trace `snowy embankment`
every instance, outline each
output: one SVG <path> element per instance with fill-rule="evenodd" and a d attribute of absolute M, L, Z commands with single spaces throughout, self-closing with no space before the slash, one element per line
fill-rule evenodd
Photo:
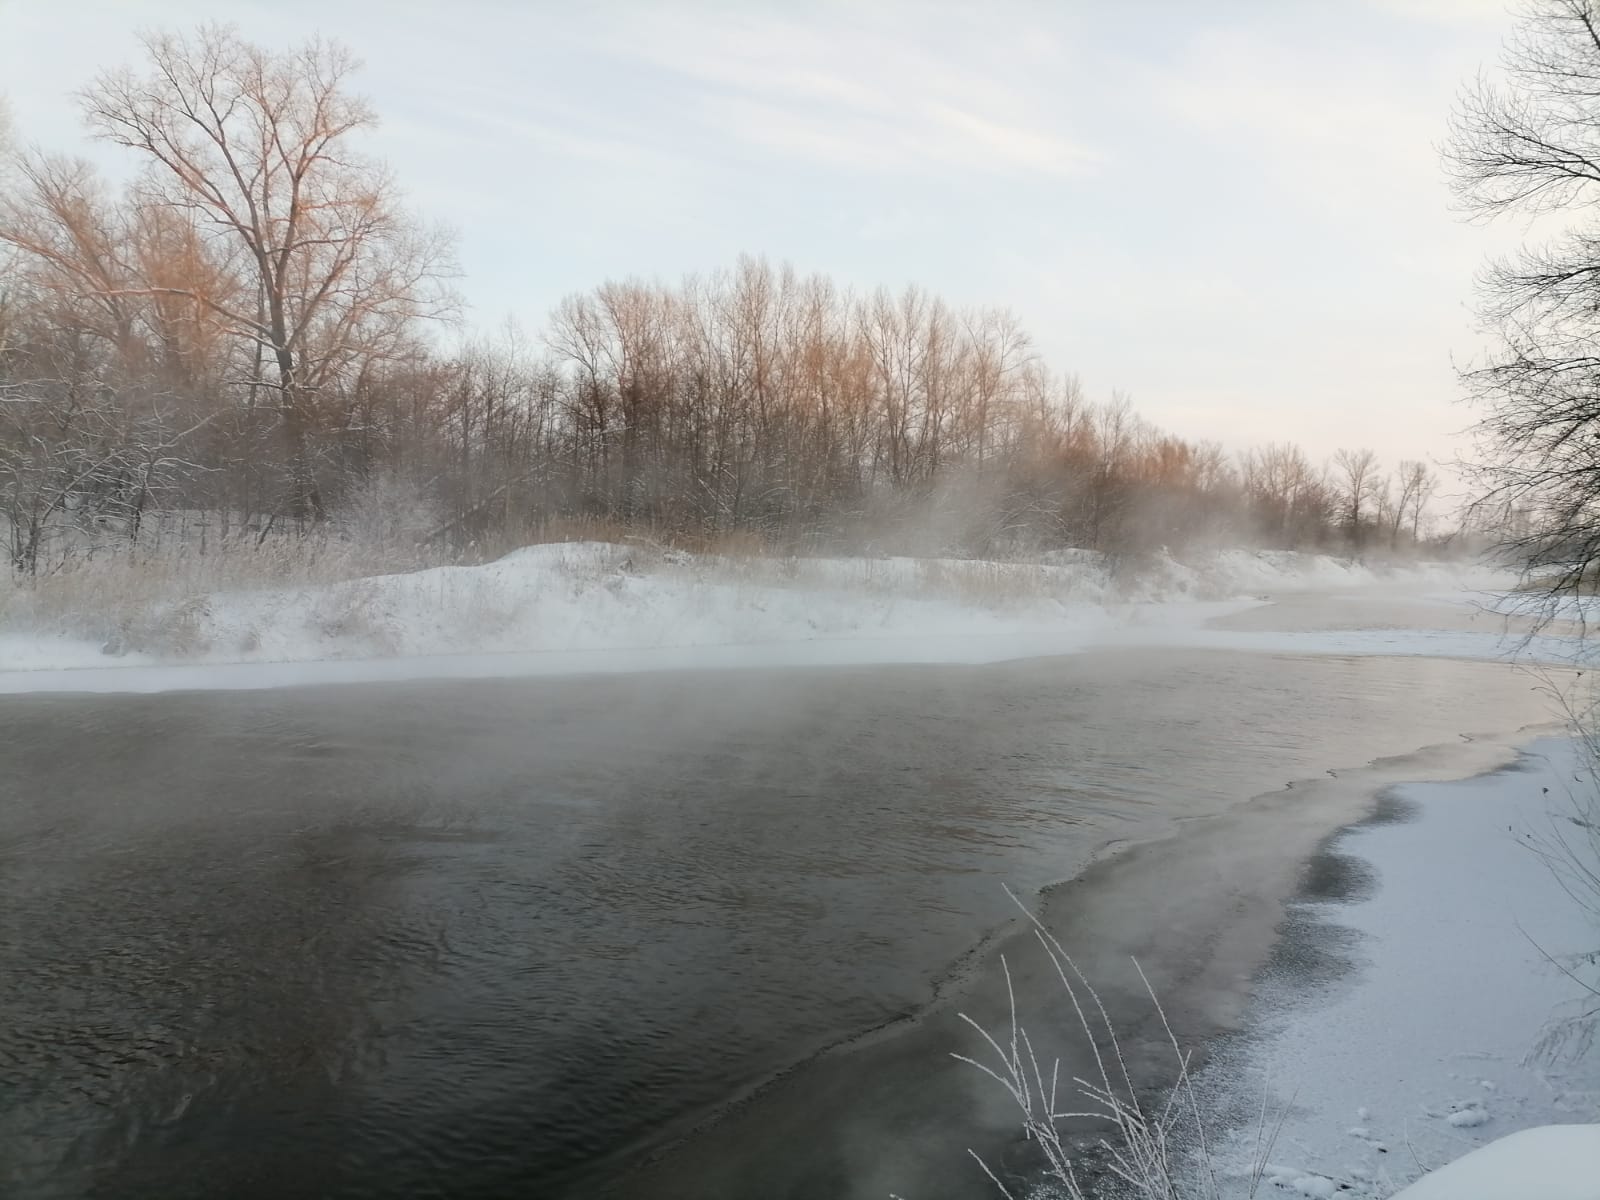
<path fill-rule="evenodd" d="M 1240 1114 L 1239 1133 L 1216 1150 L 1240 1198 L 1248 1195 L 1264 1088 L 1269 1113 L 1284 1112 L 1265 1174 L 1266 1194 L 1466 1200 L 1600 1200 L 1600 1126 L 1600 1083 L 1600 1050 L 1592 1017 L 1600 984 L 1594 914 L 1533 847 L 1552 848 L 1562 838 L 1588 863 L 1589 846 L 1573 837 L 1589 807 L 1581 790 L 1595 787 L 1573 742 L 1553 739 L 1536 743 L 1515 767 L 1463 782 L 1397 786 L 1375 819 L 1348 831 L 1332 843 L 1322 878 L 1345 881 L 1302 899 L 1291 909 L 1282 945 L 1257 991 L 1243 1036 L 1219 1053 L 1200 1078 L 1222 1112 Z M 1520 1138 L 1446 1167 L 1484 1144 L 1531 1127 L 1575 1125 L 1581 1128 Z"/>
<path fill-rule="evenodd" d="M 26 619 L 7 618 L 0 603 L 0 673 L 73 672 L 58 686 L 199 686 L 198 666 L 277 665 L 277 670 L 227 673 L 225 686 L 269 685 L 303 679 L 284 664 L 344 663 L 316 678 L 384 679 L 410 675 L 486 675 L 697 666 L 983 661 L 1076 651 L 1103 644 L 1215 644 L 1247 649 L 1282 649 L 1280 637 L 1206 630 L 1206 622 L 1260 602 L 1263 593 L 1404 586 L 1437 592 L 1504 583 L 1470 564 L 1421 564 L 1382 570 L 1322 556 L 1225 550 L 1193 565 L 1164 556 L 1121 578 L 1093 553 L 1066 550 L 1029 563 L 928 559 L 705 558 L 600 542 L 532 546 L 485 565 L 438 568 L 300 587 L 286 586 L 166 597 L 67 615 L 29 608 Z M 1361 631 L 1346 630 L 1330 653 L 1393 653 L 1383 635 L 1364 647 Z M 1500 651 L 1480 636 L 1472 646 L 1440 645 L 1419 652 L 1486 656 Z M 178 671 L 134 684 L 130 667 L 156 667 Z M 13 674 L 0 691 L 53 685 L 42 676 L 19 681 Z M 123 684 L 96 682 L 110 669 Z"/>
<path fill-rule="evenodd" d="M 704 666 L 793 666 L 850 662 L 975 662 L 1077 651 L 1108 643 L 1205 643 L 1206 622 L 1258 602 L 1265 592 L 1386 586 L 1444 590 L 1491 586 L 1491 576 L 1467 563 L 1425 563 L 1386 570 L 1316 555 L 1226 550 L 1191 566 L 1164 555 L 1119 579 L 1100 556 L 1072 549 L 1028 563 L 916 558 L 706 558 L 594 541 L 525 548 L 481 566 L 452 566 L 317 584 L 118 599 L 116 578 L 102 580 L 86 610 L 53 610 L 42 600 L 0 606 L 0 691 L 51 685 L 43 675 L 20 681 L 13 672 L 73 672 L 60 686 L 189 686 L 204 682 L 194 667 L 255 666 L 263 670 L 226 672 L 226 686 L 272 685 L 303 678 L 284 664 L 341 664 L 316 678 L 391 678 L 415 675 L 563 674 L 587 670 Z M 1218 644 L 1275 650 L 1275 640 L 1234 634 Z M 161 667 L 177 674 L 134 680 L 129 667 Z M 1332 653 L 1395 653 L 1378 646 L 1343 645 Z M 1466 651 L 1437 648 L 1422 653 L 1491 653 L 1487 643 Z"/>
<path fill-rule="evenodd" d="M 1529 1200 L 1596 1200 L 1600 1195 L 1600 1125 L 1551 1125 L 1524 1130 L 1497 1140 L 1426 1176 L 1397 1196 L 1396 1200 Z"/>

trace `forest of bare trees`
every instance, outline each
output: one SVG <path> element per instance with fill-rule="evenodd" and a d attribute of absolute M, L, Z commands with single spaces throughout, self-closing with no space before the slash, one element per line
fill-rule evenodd
<path fill-rule="evenodd" d="M 135 547 L 177 515 L 199 546 L 340 530 L 345 513 L 408 514 L 403 534 L 440 557 L 491 550 L 589 521 L 693 541 L 745 533 L 771 546 L 991 554 L 1074 546 L 1122 554 L 1219 541 L 1359 551 L 1407 545 L 1426 537 L 1435 475 L 1420 461 L 1386 472 L 1369 450 L 1341 450 L 1325 465 L 1281 443 L 1238 454 L 1168 435 L 1137 416 L 1126 397 L 1092 402 L 1072 376 L 1045 365 L 1017 317 L 1002 308 L 958 308 L 917 287 L 858 294 L 758 258 L 675 283 L 616 280 L 562 301 L 539 334 L 474 334 L 460 324 L 451 239 L 408 213 L 387 170 L 360 151 L 375 114 L 348 86 L 354 62 L 342 47 L 318 42 L 276 53 L 210 27 L 190 36 L 150 36 L 142 68 L 102 73 L 79 96 L 89 130 L 138 161 L 132 183 L 113 188 L 84 162 L 35 149 L 11 153 L 0 177 L 0 534 L 15 572 L 43 572 L 87 547 Z"/>

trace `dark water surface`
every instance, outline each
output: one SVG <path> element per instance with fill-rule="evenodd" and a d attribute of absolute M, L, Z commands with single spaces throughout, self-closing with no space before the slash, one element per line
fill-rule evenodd
<path fill-rule="evenodd" d="M 1302 775 L 1541 718 L 1528 677 L 1500 664 L 1136 651 L 979 667 L 906 667 L 332 687 L 258 692 L 0 698 L 0 1195 L 10 1198 L 147 1197 L 581 1196 L 625 1187 L 641 1151 L 658 1150 L 729 1098 L 837 1042 L 925 1007 L 962 957 L 1011 913 L 1001 882 L 1027 893 L 1074 874 L 1111 841 L 1147 839 Z M 700 1185 L 682 1175 L 660 1195 L 838 1195 L 837 1153 L 851 1135 L 823 1124 L 820 1140 Z M 952 1165 L 965 1161 L 960 1131 L 951 1131 Z M 757 1102 L 782 1107 L 783 1082 Z"/>

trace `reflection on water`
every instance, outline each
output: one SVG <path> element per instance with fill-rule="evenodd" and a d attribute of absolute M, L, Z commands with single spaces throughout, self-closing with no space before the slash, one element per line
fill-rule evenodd
<path fill-rule="evenodd" d="M 937 979 L 1008 915 L 1000 880 L 1030 890 L 1072 874 L 1108 841 L 1141 838 L 1309 773 L 1542 716 L 1527 679 L 1505 666 L 1409 660 L 1296 659 L 1199 652 L 1127 652 L 975 668 L 902 668 L 429 684 L 131 697 L 0 698 L 0 1190 L 11 1197 L 473 1196 L 594 1194 L 642 1147 L 825 1046 L 927 1004 Z"/>

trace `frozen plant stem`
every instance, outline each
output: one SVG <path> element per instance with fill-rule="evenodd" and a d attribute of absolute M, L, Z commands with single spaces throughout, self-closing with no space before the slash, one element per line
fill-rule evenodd
<path fill-rule="evenodd" d="M 1104 1167 L 1136 1196 L 1154 1200 L 1213 1200 L 1221 1196 L 1200 1104 L 1193 1088 L 1190 1055 L 1182 1049 L 1150 980 L 1135 959 L 1134 967 L 1161 1021 L 1164 1035 L 1177 1063 L 1177 1077 L 1163 1102 L 1152 1110 L 1139 1098 L 1115 1027 L 1101 999 L 1058 940 L 1008 887 L 1007 894 L 1031 924 L 1036 940 L 1046 954 L 1091 1050 L 1094 1078 L 1072 1077 L 1072 1089 L 1085 1105 L 1080 1112 L 1061 1096 L 1061 1060 L 1042 1063 L 1032 1038 L 1018 1016 L 1015 988 L 1008 961 L 1000 958 L 1008 995 L 1009 1031 L 1003 1042 L 966 1013 L 959 1014 L 989 1048 L 988 1062 L 956 1052 L 952 1055 L 1001 1085 L 1018 1107 L 1025 1137 L 1043 1151 L 1045 1176 L 1063 1189 L 1069 1200 L 1087 1200 L 1089 1193 L 1073 1161 L 1073 1150 L 1062 1134 L 1060 1122 L 1083 1119 L 1110 1123 L 1113 1131 L 1096 1143 L 1104 1155 Z M 1282 1118 L 1269 1131 L 1264 1097 L 1248 1196 L 1257 1192 Z M 980 1153 L 968 1151 L 1002 1197 L 1018 1199 Z M 1186 1149 L 1191 1146 L 1199 1169 L 1185 1170 Z M 1182 1135 L 1192 1128 L 1192 1143 Z"/>

